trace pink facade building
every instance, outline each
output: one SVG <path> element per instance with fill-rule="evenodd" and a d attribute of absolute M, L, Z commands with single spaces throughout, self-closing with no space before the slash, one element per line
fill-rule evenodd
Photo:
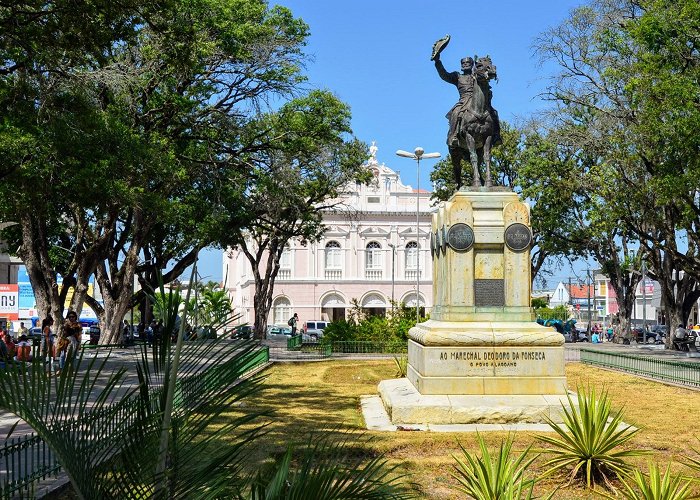
<path fill-rule="evenodd" d="M 320 241 L 303 246 L 295 241 L 290 242 L 281 259 L 281 268 L 276 280 L 268 324 L 285 324 L 294 312 L 298 313 L 301 323 L 308 320 L 335 320 L 348 317 L 348 311 L 355 301 L 371 314 L 382 314 L 391 308 L 391 300 L 415 307 L 417 284 L 419 305 L 429 311 L 432 305 L 432 267 L 430 253 L 430 225 L 432 208 L 429 191 L 419 191 L 402 183 L 398 172 L 376 161 L 377 148 L 373 144 L 367 165 L 374 174 L 374 181 L 369 185 L 352 184 L 346 188 L 342 206 L 324 213 L 325 232 Z M 253 308 L 254 283 L 249 263 L 243 254 L 235 249 L 224 253 L 223 276 L 236 313 L 242 315 L 240 322 L 252 323 L 254 319 Z"/>

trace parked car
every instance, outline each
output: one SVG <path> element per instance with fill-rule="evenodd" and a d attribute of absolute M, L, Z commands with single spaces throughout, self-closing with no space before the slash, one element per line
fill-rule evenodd
<path fill-rule="evenodd" d="M 655 331 L 653 327 L 647 330 L 646 335 L 646 343 L 661 343 L 663 335 Z M 644 343 L 645 337 L 642 327 L 636 327 L 632 329 L 633 336 L 637 343 Z M 654 326 L 660 326 L 659 324 Z"/>
<path fill-rule="evenodd" d="M 318 320 L 319 321 L 313 320 L 315 321 L 308 321 L 303 324 L 302 331 L 302 340 L 307 342 L 306 338 L 312 342 L 318 341 L 319 339 L 323 337 L 323 332 L 329 322 Z"/>
<path fill-rule="evenodd" d="M 233 328 L 229 334 L 229 338 L 234 339 L 240 340 L 245 339 L 251 339 L 253 336 L 253 330 L 252 326 L 248 325 L 240 325 Z"/>
<path fill-rule="evenodd" d="M 284 325 L 271 325 L 267 327 L 267 337 L 282 335 L 287 336 L 291 336 L 292 330 L 290 326 Z"/>

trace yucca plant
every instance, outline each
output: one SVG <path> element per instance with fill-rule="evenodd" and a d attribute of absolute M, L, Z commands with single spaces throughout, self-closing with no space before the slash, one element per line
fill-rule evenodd
<path fill-rule="evenodd" d="M 394 359 L 397 368 L 396 377 L 398 378 L 402 378 L 407 376 L 408 359 L 406 354 L 402 354 L 400 355 L 394 355 L 393 359 Z"/>
<path fill-rule="evenodd" d="M 598 395 L 593 387 L 587 389 L 578 388 L 577 393 L 578 406 L 574 405 L 571 397 L 567 394 L 569 406 L 562 404 L 563 424 L 556 423 L 548 418 L 547 422 L 557 436 L 541 435 L 537 436 L 539 440 L 550 446 L 544 450 L 554 456 L 545 463 L 545 476 L 567 470 L 570 483 L 577 478 L 581 480 L 590 488 L 601 482 L 612 489 L 611 477 L 623 477 L 631 469 L 625 459 L 649 453 L 645 450 L 633 449 L 621 449 L 639 430 L 623 423 L 621 411 L 612 416 L 611 403 L 606 390 Z"/>
<path fill-rule="evenodd" d="M 252 500 L 289 500 L 380 499 L 394 499 L 398 500 L 418 498 L 414 486 L 403 482 L 405 476 L 397 472 L 397 466 L 389 466 L 386 459 L 381 455 L 368 460 L 352 448 L 349 432 L 335 437 L 330 434 L 312 435 L 302 450 L 297 466 L 293 466 L 295 453 L 293 446 L 289 446 L 283 456 L 279 458 L 269 470 L 259 473 L 246 496 Z"/>
<path fill-rule="evenodd" d="M 604 497 L 612 500 L 621 497 L 628 500 L 684 500 L 698 497 L 692 495 L 689 481 L 678 474 L 671 474 L 669 463 L 663 475 L 661 473 L 657 464 L 651 464 L 648 476 L 635 469 L 628 479 L 622 479 L 623 488 L 616 492 L 615 496 L 602 492 L 598 492 Z"/>
<path fill-rule="evenodd" d="M 695 456 L 684 456 L 681 462 L 688 467 L 694 472 L 694 477 L 690 479 L 696 482 L 700 482 L 700 452 L 694 448 L 690 448 L 695 454 Z"/>
<path fill-rule="evenodd" d="M 457 463 L 455 467 L 456 473 L 452 475 L 459 481 L 460 485 L 458 489 L 476 500 L 502 500 L 529 499 L 533 498 L 533 489 L 537 479 L 525 477 L 528 468 L 538 455 L 531 455 L 531 446 L 513 457 L 513 435 L 508 436 L 507 440 L 501 441 L 497 454 L 491 455 L 481 435 L 476 433 L 481 455 L 472 454 L 460 444 L 463 455 L 454 457 Z"/>

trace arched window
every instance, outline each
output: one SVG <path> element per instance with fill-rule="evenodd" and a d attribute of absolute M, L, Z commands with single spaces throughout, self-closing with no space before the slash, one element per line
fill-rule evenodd
<path fill-rule="evenodd" d="M 375 241 L 371 241 L 366 246 L 365 258 L 366 278 L 369 279 L 382 279 L 382 260 L 381 245 Z"/>
<path fill-rule="evenodd" d="M 414 280 L 418 278 L 419 274 L 418 263 L 419 265 L 419 247 L 416 241 L 411 241 L 406 244 L 405 251 L 405 279 L 410 280 Z"/>
<path fill-rule="evenodd" d="M 286 324 L 288 320 L 292 315 L 291 310 L 291 304 L 288 298 L 284 297 L 279 297 L 274 300 L 273 305 L 273 324 L 287 325 Z"/>
<path fill-rule="evenodd" d="M 405 251 L 406 249 L 405 258 L 405 268 L 408 270 L 417 270 L 418 266 L 418 245 L 416 241 L 411 241 L 406 244 Z"/>
<path fill-rule="evenodd" d="M 292 254 L 290 246 L 286 245 L 280 257 L 280 267 L 277 278 L 280 279 L 290 279 L 292 274 Z"/>
<path fill-rule="evenodd" d="M 336 241 L 329 241 L 325 247 L 325 275 L 326 279 L 338 279 L 342 278 L 342 252 L 340 244 Z"/>

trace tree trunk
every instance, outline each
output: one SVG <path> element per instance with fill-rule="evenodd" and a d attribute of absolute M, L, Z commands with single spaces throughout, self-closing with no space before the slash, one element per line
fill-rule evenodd
<path fill-rule="evenodd" d="M 636 300 L 636 288 L 641 279 L 641 273 L 631 266 L 635 262 L 641 263 L 641 255 L 638 251 L 635 255 L 629 250 L 626 237 L 621 236 L 621 250 L 616 240 L 619 235 L 613 234 L 602 247 L 594 250 L 594 254 L 603 267 L 603 271 L 608 277 L 617 297 L 618 306 L 619 334 L 625 338 L 631 338 L 630 323 Z"/>
<path fill-rule="evenodd" d="M 667 232 L 666 236 L 668 248 L 663 249 L 657 245 L 650 244 L 646 245 L 651 267 L 650 276 L 658 282 L 661 289 L 661 302 L 667 317 L 668 332 L 665 343 L 665 349 L 674 349 L 675 331 L 679 325 L 686 326 L 692 307 L 700 295 L 698 283 L 696 278 L 687 273 L 682 273 L 677 270 L 678 262 L 674 232 Z M 693 252 L 693 248 L 689 248 L 688 253 Z"/>
<path fill-rule="evenodd" d="M 46 245 L 46 231 L 45 222 L 39 217 L 25 213 L 20 218 L 22 233 L 22 243 L 18 253 L 25 265 L 35 296 L 38 313 L 41 319 L 51 316 L 58 325 L 62 321 L 63 313 L 63 304 L 60 300 L 56 272 L 52 267 L 49 258 L 48 249 Z"/>
<path fill-rule="evenodd" d="M 250 263 L 255 282 L 255 292 L 253 301 L 255 322 L 254 329 L 254 338 L 263 340 L 266 336 L 267 322 L 273 299 L 275 279 L 278 273 L 280 265 L 279 261 L 286 241 L 282 243 L 274 238 L 257 241 L 249 239 L 240 244 L 240 248 Z M 265 272 L 262 276 L 259 268 L 263 257 L 266 257 Z M 255 254 L 247 245 L 257 244 Z"/>

